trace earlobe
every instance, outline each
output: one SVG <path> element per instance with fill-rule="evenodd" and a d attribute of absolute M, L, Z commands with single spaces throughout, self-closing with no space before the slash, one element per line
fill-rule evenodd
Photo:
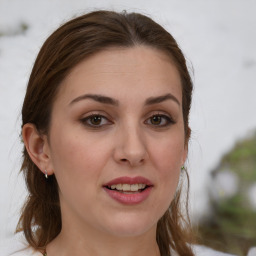
<path fill-rule="evenodd" d="M 22 133 L 24 144 L 29 155 L 31 159 L 44 174 L 46 168 L 47 170 L 48 175 L 51 175 L 53 172 L 51 165 L 51 160 L 49 152 L 49 147 L 46 135 L 41 135 L 38 131 L 34 124 L 28 123 L 23 126 Z"/>

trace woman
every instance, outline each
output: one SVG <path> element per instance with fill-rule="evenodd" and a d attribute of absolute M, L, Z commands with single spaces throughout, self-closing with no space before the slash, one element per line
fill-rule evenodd
<path fill-rule="evenodd" d="M 159 25 L 147 17 L 134 13 L 129 14 L 106 11 L 97 11 L 76 18 L 68 22 L 55 31 L 47 40 L 40 51 L 35 63 L 30 77 L 22 110 L 22 133 L 24 144 L 24 158 L 21 170 L 25 175 L 29 196 L 23 208 L 17 231 L 23 231 L 29 247 L 13 255 L 123 255 L 160 256 L 173 255 L 195 255 L 190 245 L 191 237 L 189 220 L 181 210 L 180 199 L 182 179 L 186 173 L 184 165 L 187 155 L 190 130 L 188 121 L 191 102 L 192 84 L 185 59 L 174 38 Z"/>

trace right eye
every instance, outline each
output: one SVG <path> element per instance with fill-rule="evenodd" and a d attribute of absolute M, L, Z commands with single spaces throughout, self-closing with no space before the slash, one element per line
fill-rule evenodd
<path fill-rule="evenodd" d="M 105 117 L 101 115 L 95 114 L 93 114 L 91 115 L 81 119 L 81 121 L 84 125 L 94 128 L 100 128 L 107 125 L 111 124 L 111 122 Z"/>

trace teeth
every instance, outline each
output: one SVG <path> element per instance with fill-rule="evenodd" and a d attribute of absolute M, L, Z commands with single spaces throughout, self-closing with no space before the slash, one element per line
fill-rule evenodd
<path fill-rule="evenodd" d="M 143 189 L 147 186 L 144 184 L 137 184 L 139 185 L 139 189 Z"/>
<path fill-rule="evenodd" d="M 117 189 L 115 190 L 124 191 L 130 191 L 135 192 L 145 188 L 146 186 L 146 184 L 130 184 L 132 185 L 128 184 L 114 184 L 116 185 L 112 185 L 110 186 L 112 190 Z"/>
<path fill-rule="evenodd" d="M 125 191 L 131 191 L 131 185 L 129 184 L 122 184 L 122 190 Z"/>
<path fill-rule="evenodd" d="M 130 190 L 133 191 L 138 191 L 139 189 L 139 185 L 137 184 L 133 184 L 130 186 Z"/>
<path fill-rule="evenodd" d="M 117 184 L 116 187 L 117 190 L 124 190 L 121 188 L 123 188 L 122 184 Z"/>

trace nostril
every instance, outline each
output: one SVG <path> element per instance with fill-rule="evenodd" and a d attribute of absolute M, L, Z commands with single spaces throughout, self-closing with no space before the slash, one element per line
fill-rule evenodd
<path fill-rule="evenodd" d="M 125 164 L 129 164 L 133 166 L 140 165 L 144 163 L 144 159 L 136 160 L 133 161 L 125 158 L 122 158 L 118 161 L 121 163 Z"/>

